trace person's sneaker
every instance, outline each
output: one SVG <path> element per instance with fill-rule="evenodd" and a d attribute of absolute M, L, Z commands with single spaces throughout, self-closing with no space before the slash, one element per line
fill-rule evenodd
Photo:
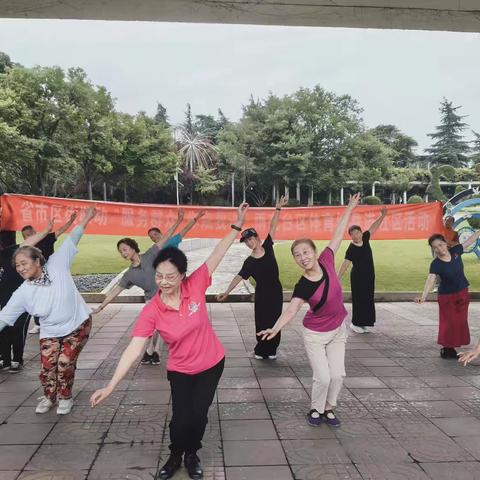
<path fill-rule="evenodd" d="M 308 413 L 307 418 L 307 423 L 311 426 L 320 426 L 323 422 L 323 418 L 321 414 L 315 409 L 313 409 Z"/>
<path fill-rule="evenodd" d="M 256 354 L 255 353 L 254 358 L 257 360 L 264 360 L 264 357 Z"/>
<path fill-rule="evenodd" d="M 9 372 L 13 373 L 17 373 L 21 371 L 23 368 L 23 364 L 19 362 L 12 361 L 9 370 Z"/>
<path fill-rule="evenodd" d="M 40 326 L 39 326 L 35 324 L 34 324 L 30 330 L 27 332 L 30 334 L 38 334 L 40 331 Z"/>
<path fill-rule="evenodd" d="M 363 334 L 367 332 L 361 327 L 355 325 L 351 323 L 350 325 L 350 329 L 356 333 Z"/>
<path fill-rule="evenodd" d="M 199 480 L 203 478 L 203 470 L 200 461 L 199 457 L 194 453 L 190 454 L 185 454 L 184 461 L 185 468 L 186 468 L 190 478 L 194 480 Z"/>
<path fill-rule="evenodd" d="M 179 468 L 181 467 L 182 457 L 181 455 L 175 455 L 171 454 L 166 462 L 161 469 L 159 473 L 159 480 L 166 480 L 172 477 Z"/>
<path fill-rule="evenodd" d="M 46 413 L 54 406 L 54 403 L 48 398 L 44 396 L 43 396 L 39 398 L 40 400 L 35 410 L 35 413 L 41 414 Z"/>
<path fill-rule="evenodd" d="M 332 410 L 326 410 L 323 415 L 324 419 L 324 420 L 329 426 L 334 427 L 340 427 L 341 423 L 339 419 L 337 418 Z"/>
<path fill-rule="evenodd" d="M 8 364 L 3 361 L 5 360 L 0 360 L 0 371 L 2 370 L 6 370 L 11 368 L 11 364 L 9 362 Z"/>
<path fill-rule="evenodd" d="M 69 399 L 60 399 L 58 403 L 57 412 L 55 412 L 59 415 L 65 415 L 70 413 L 74 404 L 73 399 L 71 398 Z"/>
<path fill-rule="evenodd" d="M 152 356 L 145 352 L 141 360 L 141 364 L 144 365 L 151 364 L 152 362 Z"/>
<path fill-rule="evenodd" d="M 159 354 L 157 352 L 153 352 L 153 354 L 151 356 L 151 364 L 154 365 L 160 365 L 161 361 L 160 362 Z"/>
<path fill-rule="evenodd" d="M 364 329 L 364 333 L 372 333 L 373 329 L 373 327 L 361 327 Z"/>
<path fill-rule="evenodd" d="M 272 360 L 276 360 L 277 359 L 277 355 L 276 354 L 274 355 L 270 355 L 269 354 L 268 359 Z"/>
<path fill-rule="evenodd" d="M 446 359 L 454 359 L 458 358 L 458 354 L 456 350 L 454 348 L 444 347 L 440 350 L 440 354 L 441 358 Z"/>

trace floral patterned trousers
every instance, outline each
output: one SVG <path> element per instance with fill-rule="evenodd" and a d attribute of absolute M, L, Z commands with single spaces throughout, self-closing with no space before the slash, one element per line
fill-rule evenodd
<path fill-rule="evenodd" d="M 64 399 L 68 399 L 72 397 L 72 389 L 74 381 L 77 360 L 80 353 L 88 340 L 92 325 L 92 320 L 90 316 L 80 327 L 65 337 L 53 338 L 45 338 L 40 340 L 41 366 L 41 371 L 39 377 L 46 397 L 55 402 L 57 398 Z"/>

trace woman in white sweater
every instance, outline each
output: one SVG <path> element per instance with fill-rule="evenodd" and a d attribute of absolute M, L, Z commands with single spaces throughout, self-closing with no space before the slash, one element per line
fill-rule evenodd
<path fill-rule="evenodd" d="M 96 211 L 93 207 L 87 210 L 83 219 L 65 240 L 62 245 L 46 262 L 40 250 L 30 246 L 24 246 L 17 249 L 13 256 L 13 262 L 17 271 L 24 280 L 23 284 L 15 291 L 6 305 L 0 312 L 0 331 L 7 326 L 12 326 L 24 311 L 40 318 L 40 342 L 41 364 L 40 380 L 45 394 L 36 408 L 36 413 L 47 413 L 58 401 L 57 414 L 68 414 L 73 407 L 72 390 L 78 356 L 88 340 L 92 322 L 89 309 L 77 289 L 70 272 L 71 263 L 77 251 L 76 247 L 87 225 L 95 217 Z"/>

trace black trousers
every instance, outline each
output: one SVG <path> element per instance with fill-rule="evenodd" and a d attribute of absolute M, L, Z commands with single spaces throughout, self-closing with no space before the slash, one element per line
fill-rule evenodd
<path fill-rule="evenodd" d="M 208 421 L 208 410 L 213 401 L 216 390 L 224 368 L 225 358 L 208 370 L 192 375 L 171 371 L 167 371 L 167 377 L 170 383 L 172 398 L 172 418 L 169 426 L 171 443 L 169 447 L 172 454 L 178 455 L 194 453 L 202 447 L 201 443 Z"/>
<path fill-rule="evenodd" d="M 0 348 L 2 360 L 4 361 L 4 365 L 10 365 L 11 361 L 14 361 L 23 364 L 23 356 L 28 326 L 29 314 L 24 312 L 15 322 L 14 326 L 5 328 L 0 334 Z"/>

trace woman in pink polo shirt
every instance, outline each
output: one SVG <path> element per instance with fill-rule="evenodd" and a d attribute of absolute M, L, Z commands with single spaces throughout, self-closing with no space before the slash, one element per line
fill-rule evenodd
<path fill-rule="evenodd" d="M 106 399 L 143 352 L 148 339 L 156 329 L 168 347 L 167 377 L 170 383 L 172 398 L 172 418 L 170 424 L 171 455 L 158 475 L 161 480 L 171 478 L 181 465 L 182 455 L 190 478 L 202 479 L 203 471 L 196 453 L 201 447 L 201 443 L 208 420 L 207 415 L 224 367 L 224 350 L 211 325 L 207 311 L 205 293 L 211 282 L 211 276 L 221 261 L 243 225 L 248 205 L 244 203 L 239 206 L 236 220 L 227 236 L 220 241 L 204 264 L 187 277 L 187 260 L 183 252 L 175 248 L 166 248 L 159 253 L 153 264 L 159 292 L 142 310 L 133 329 L 131 342 L 124 352 L 113 376 L 107 387 L 96 391 L 91 397 L 92 407 Z"/>
<path fill-rule="evenodd" d="M 333 411 L 343 384 L 345 373 L 344 359 L 347 334 L 344 320 L 347 314 L 343 301 L 342 287 L 336 274 L 334 256 L 341 243 L 352 212 L 359 202 L 360 193 L 351 197 L 348 205 L 328 245 L 317 258 L 316 246 L 311 239 L 297 239 L 291 246 L 292 254 L 298 266 L 304 269 L 304 274 L 296 285 L 289 305 L 273 327 L 258 333 L 265 339 L 273 339 L 286 324 L 293 320 L 305 301 L 310 307 L 303 320 L 303 338 L 305 347 L 313 372 L 313 378 L 311 400 L 311 409 L 307 416 L 307 422 L 312 426 L 319 426 L 324 422 L 337 428 L 341 424 Z"/>

